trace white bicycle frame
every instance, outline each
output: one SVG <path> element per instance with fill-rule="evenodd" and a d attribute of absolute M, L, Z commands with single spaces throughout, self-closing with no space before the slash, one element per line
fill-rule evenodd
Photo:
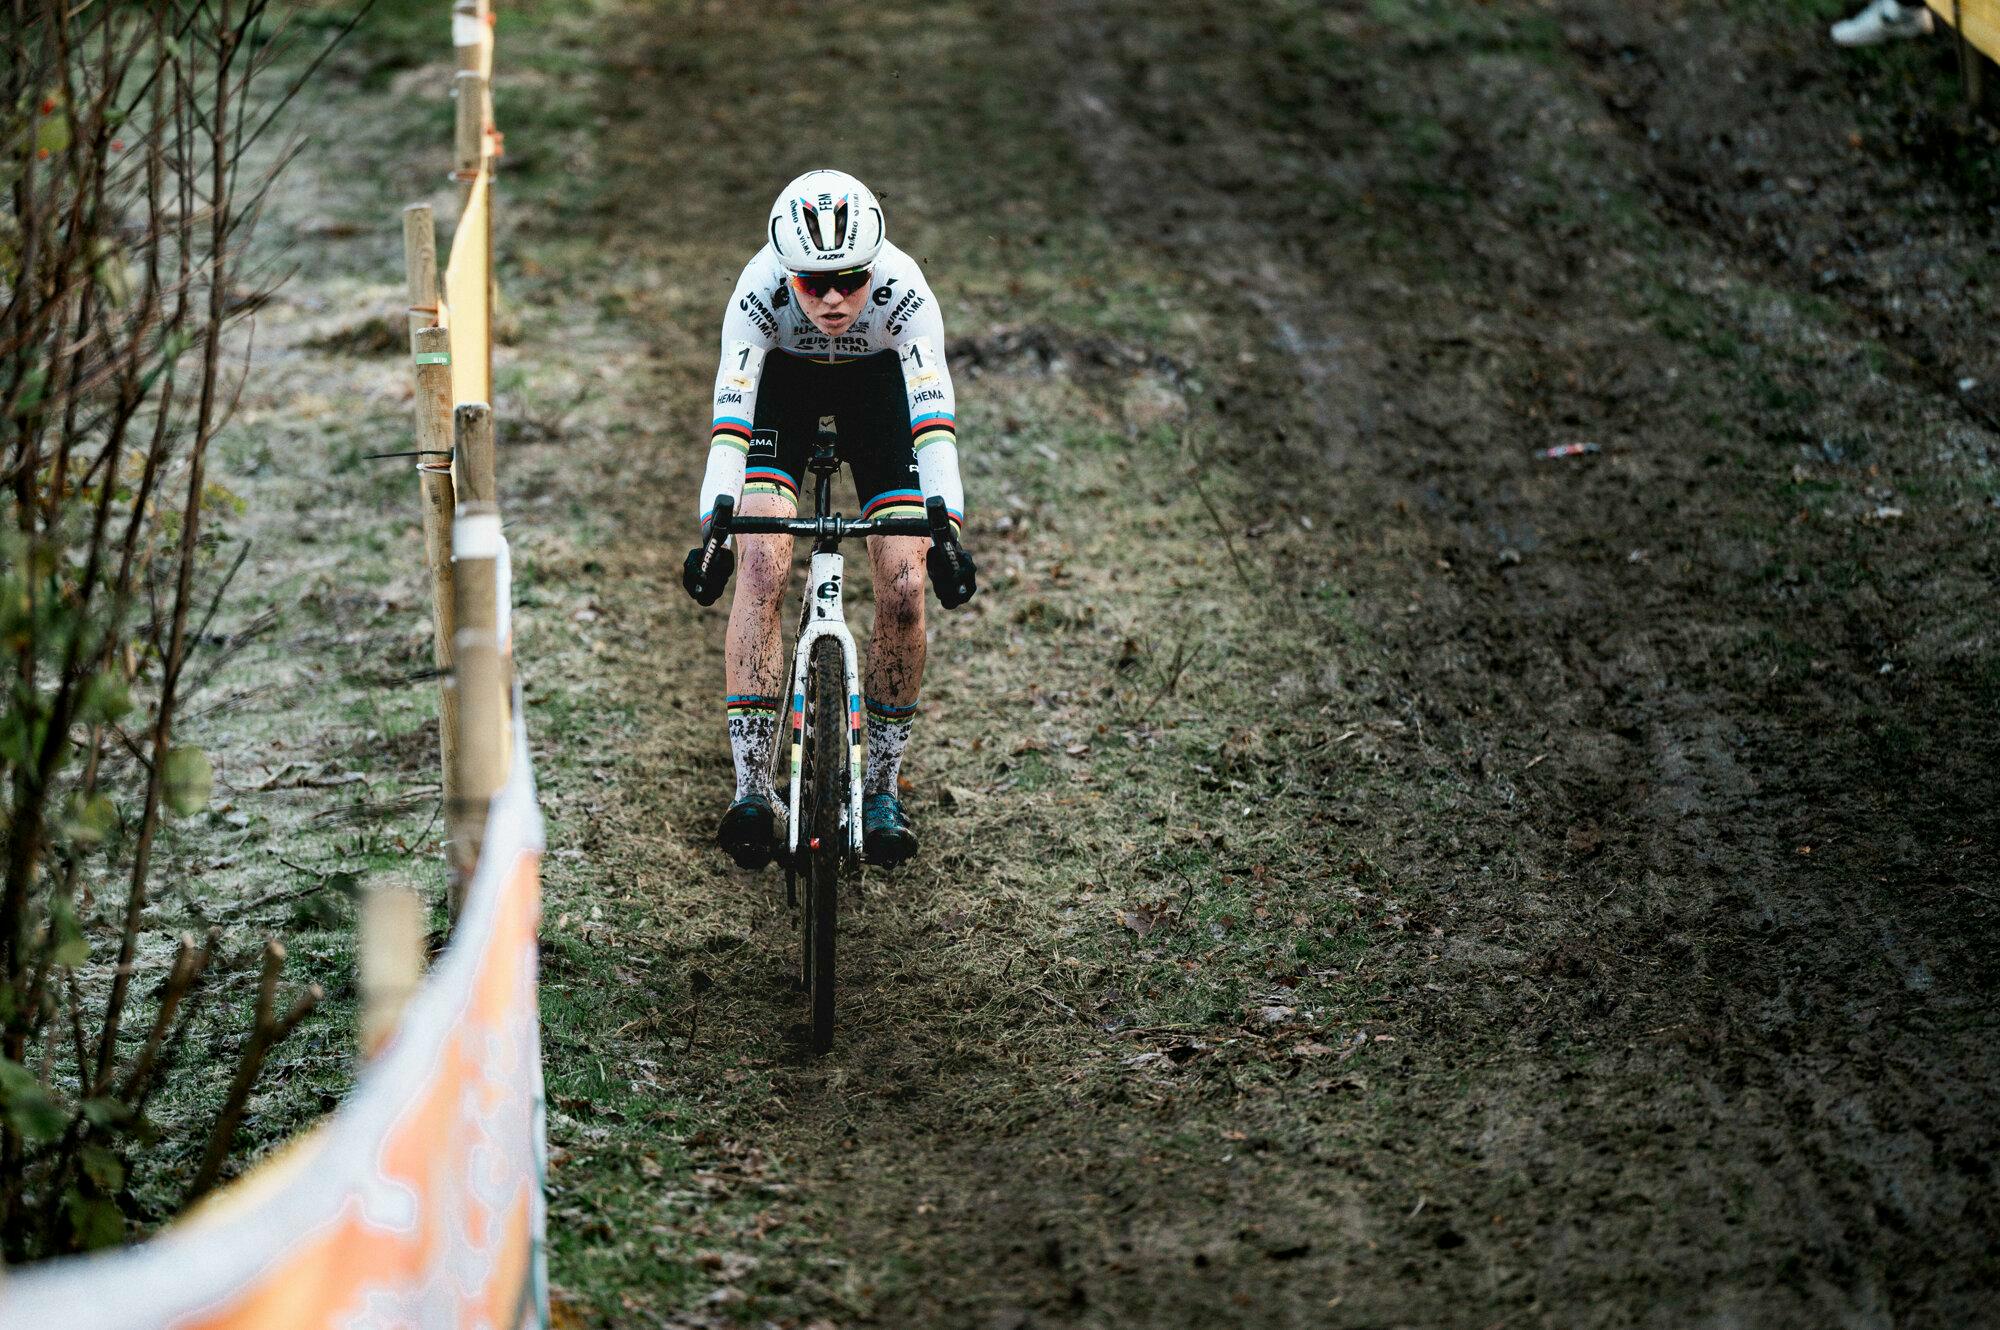
<path fill-rule="evenodd" d="M 804 719 L 812 649 L 819 639 L 830 636 L 839 642 L 843 658 L 847 704 L 846 744 L 850 776 L 848 820 L 848 855 L 858 858 L 863 847 L 861 709 L 856 645 L 845 620 L 842 595 L 844 560 L 840 553 L 812 553 L 794 662 L 790 699 L 791 765 L 788 847 L 795 863 L 800 844 L 803 767 Z"/>

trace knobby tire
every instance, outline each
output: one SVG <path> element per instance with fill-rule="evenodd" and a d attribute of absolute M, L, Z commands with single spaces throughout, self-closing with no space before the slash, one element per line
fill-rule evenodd
<path fill-rule="evenodd" d="M 805 780 L 806 808 L 802 810 L 804 858 L 807 862 L 803 931 L 805 984 L 811 1004 L 811 1045 L 815 1054 L 825 1053 L 831 1046 L 834 1022 L 835 953 L 839 875 L 847 852 L 850 767 L 845 661 L 838 642 L 830 638 L 815 642 L 809 666 Z"/>

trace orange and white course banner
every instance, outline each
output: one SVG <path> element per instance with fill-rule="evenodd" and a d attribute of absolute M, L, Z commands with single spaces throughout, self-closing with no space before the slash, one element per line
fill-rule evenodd
<path fill-rule="evenodd" d="M 324 1124 L 152 1239 L 128 1248 L 11 1270 L 0 1284 L 0 1330 L 515 1330 L 547 1325 L 542 1174 L 545 1149 L 537 985 L 541 823 L 524 740 L 517 725 L 512 779 L 491 807 L 486 840 L 452 941 L 349 1099 Z"/>

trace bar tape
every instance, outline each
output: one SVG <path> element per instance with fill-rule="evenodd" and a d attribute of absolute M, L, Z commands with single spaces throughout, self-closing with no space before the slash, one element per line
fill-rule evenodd
<path fill-rule="evenodd" d="M 447 366 L 451 364 L 451 358 L 449 352 L 423 352 L 413 355 L 413 363 L 418 366 L 429 365 L 436 365 Z"/>
<path fill-rule="evenodd" d="M 500 517 L 491 513 L 460 516 L 455 519 L 453 534 L 453 555 L 455 559 L 482 558 L 498 558 L 504 546 Z"/>

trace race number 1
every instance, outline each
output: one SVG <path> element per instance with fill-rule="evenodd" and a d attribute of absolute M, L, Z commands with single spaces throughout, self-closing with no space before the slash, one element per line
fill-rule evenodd
<path fill-rule="evenodd" d="M 907 385 L 913 389 L 935 383 L 939 378 L 939 358 L 930 338 L 921 336 L 912 340 L 901 352 Z"/>
<path fill-rule="evenodd" d="M 760 375 L 766 352 L 746 341 L 731 342 L 725 355 L 724 374 L 730 385 L 740 389 L 748 389 L 755 383 Z"/>

